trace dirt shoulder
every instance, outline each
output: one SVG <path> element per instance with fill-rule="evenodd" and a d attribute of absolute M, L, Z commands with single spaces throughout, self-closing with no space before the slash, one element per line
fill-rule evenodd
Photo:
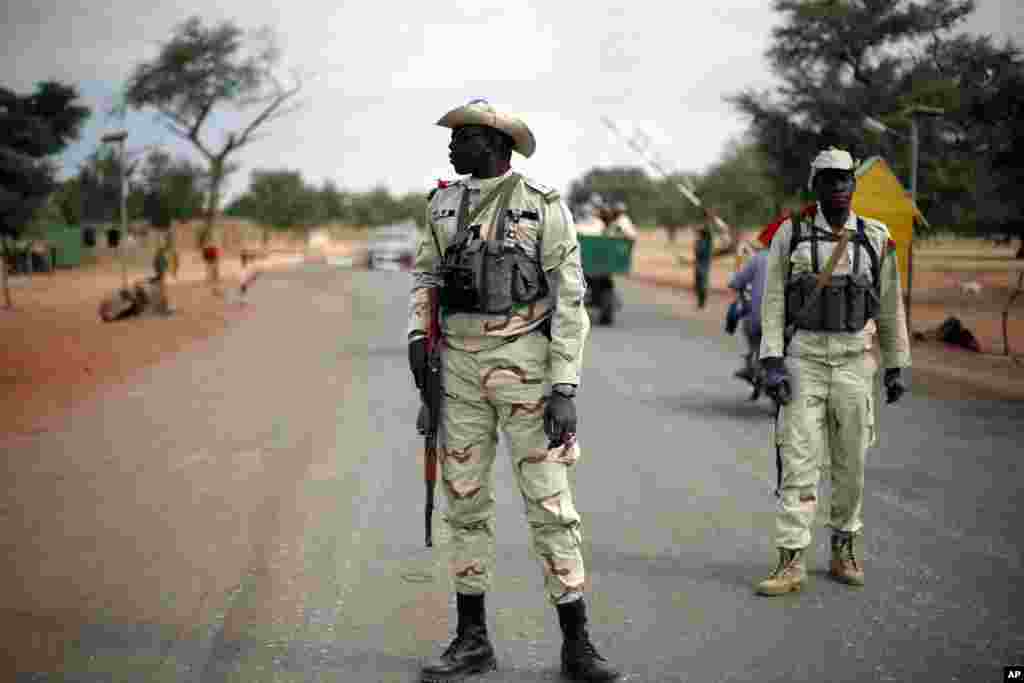
<path fill-rule="evenodd" d="M 943 270 L 916 270 L 914 277 L 912 316 L 914 329 L 919 331 L 934 328 L 949 316 L 958 317 L 978 339 L 983 353 L 976 353 L 935 341 L 915 341 L 912 346 L 913 390 L 938 398 L 1024 401 L 1024 302 L 1019 301 L 1010 312 L 1008 327 L 1012 356 L 1003 355 L 1001 311 L 1009 294 L 1012 275 L 1006 271 L 951 269 L 947 249 L 940 246 L 934 249 L 924 248 L 918 262 L 928 263 L 930 256 L 943 261 Z M 674 292 L 679 301 L 673 304 L 681 317 L 704 320 L 711 334 L 722 334 L 726 310 L 733 297 L 727 283 L 735 269 L 735 257 L 717 257 L 712 265 L 709 300 L 704 310 L 697 309 L 693 293 L 692 240 L 682 234 L 673 244 L 661 231 L 642 233 L 635 248 L 630 279 Z M 978 281 L 982 286 L 980 293 L 963 293 L 960 283 Z"/>
<path fill-rule="evenodd" d="M 103 254 L 91 265 L 28 277 L 12 277 L 13 310 L 0 309 L 0 333 L 4 340 L 0 355 L 0 436 L 39 431 L 79 402 L 107 387 L 126 381 L 133 373 L 189 346 L 215 336 L 248 315 L 258 314 L 258 279 L 254 284 L 247 304 L 239 302 L 238 285 L 241 268 L 237 255 L 228 255 L 221 266 L 220 296 L 205 281 L 205 267 L 193 249 L 181 250 L 178 274 L 168 280 L 168 298 L 175 312 L 171 317 L 143 316 L 107 323 L 100 321 L 97 308 L 104 297 L 122 286 L 121 266 L 111 257 Z M 271 270 L 288 267 L 307 259 L 306 253 L 278 248 L 256 263 L 256 270 Z M 127 274 L 129 284 L 151 274 L 142 264 L 131 264 Z M 335 245 L 331 254 L 349 253 L 345 244 Z"/>

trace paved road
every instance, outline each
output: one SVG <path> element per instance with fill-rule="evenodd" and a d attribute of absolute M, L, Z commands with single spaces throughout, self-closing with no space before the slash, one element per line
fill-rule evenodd
<path fill-rule="evenodd" d="M 253 290 L 254 315 L 226 333 L 150 370 L 75 413 L 60 428 L 3 444 L 6 489 L 0 501 L 0 538 L 7 561 L 0 566 L 6 671 L 18 670 L 18 681 L 415 681 L 418 664 L 449 637 L 454 608 L 445 566 L 444 524 L 435 526 L 440 548 L 426 551 L 422 544 L 419 442 L 411 425 L 416 411 L 402 343 L 407 275 L 307 268 L 268 276 Z M 599 648 L 638 681 L 989 681 L 1008 663 L 1024 661 L 1019 404 L 943 402 L 912 396 L 883 414 L 883 445 L 870 454 L 866 514 L 868 587 L 859 591 L 828 582 L 825 533 L 816 534 L 810 585 L 802 594 L 767 600 L 750 591 L 775 560 L 771 546 L 773 465 L 767 404 L 751 405 L 730 373 L 740 361 L 735 339 L 706 337 L 706 326 L 674 319 L 664 301 L 673 295 L 626 283 L 626 307 L 616 328 L 593 330 L 579 405 L 583 459 L 575 471 L 578 506 L 584 516 L 593 630 Z M 559 637 L 553 610 L 545 602 L 509 466 L 498 467 L 498 584 L 489 599 L 491 627 L 502 667 L 486 681 L 557 681 Z"/>

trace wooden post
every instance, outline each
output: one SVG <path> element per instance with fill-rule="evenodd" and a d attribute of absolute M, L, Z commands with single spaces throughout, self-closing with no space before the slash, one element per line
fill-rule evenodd
<path fill-rule="evenodd" d="M 2 284 L 4 292 L 5 302 L 5 307 L 9 309 L 13 308 L 8 279 L 8 265 L 7 257 L 8 253 L 7 244 L 7 236 L 0 237 L 0 272 L 2 272 Z"/>

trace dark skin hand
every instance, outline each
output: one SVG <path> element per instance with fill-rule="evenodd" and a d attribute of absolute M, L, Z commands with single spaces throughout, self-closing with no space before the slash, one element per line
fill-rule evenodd
<path fill-rule="evenodd" d="M 510 167 L 509 159 L 503 155 L 497 138 L 498 132 L 486 126 L 474 125 L 466 125 L 452 130 L 449 159 L 458 175 L 468 174 L 481 179 L 497 177 L 507 172 Z"/>
<path fill-rule="evenodd" d="M 850 214 L 852 200 L 856 187 L 855 172 L 836 169 L 824 169 L 815 174 L 813 185 L 815 197 L 821 206 L 825 218 L 834 231 L 838 231 L 842 229 Z"/>

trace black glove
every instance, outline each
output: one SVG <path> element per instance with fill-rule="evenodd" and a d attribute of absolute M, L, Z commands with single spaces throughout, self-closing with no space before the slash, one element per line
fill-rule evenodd
<path fill-rule="evenodd" d="M 760 360 L 764 375 L 765 392 L 775 401 L 781 405 L 785 405 L 790 402 L 792 395 L 790 376 L 781 357 L 769 357 Z"/>
<path fill-rule="evenodd" d="M 410 369 L 411 370 L 416 388 L 422 390 L 424 386 L 428 366 L 427 339 L 422 337 L 408 343 L 408 354 Z"/>
<path fill-rule="evenodd" d="M 544 414 L 544 430 L 550 441 L 549 448 L 567 443 L 570 439 L 575 437 L 577 426 L 577 416 L 573 399 L 553 391 L 546 403 Z"/>
<path fill-rule="evenodd" d="M 901 377 L 901 368 L 889 368 L 885 370 L 884 379 L 884 384 L 886 391 L 886 403 L 891 404 L 897 402 L 907 390 L 906 386 Z"/>

